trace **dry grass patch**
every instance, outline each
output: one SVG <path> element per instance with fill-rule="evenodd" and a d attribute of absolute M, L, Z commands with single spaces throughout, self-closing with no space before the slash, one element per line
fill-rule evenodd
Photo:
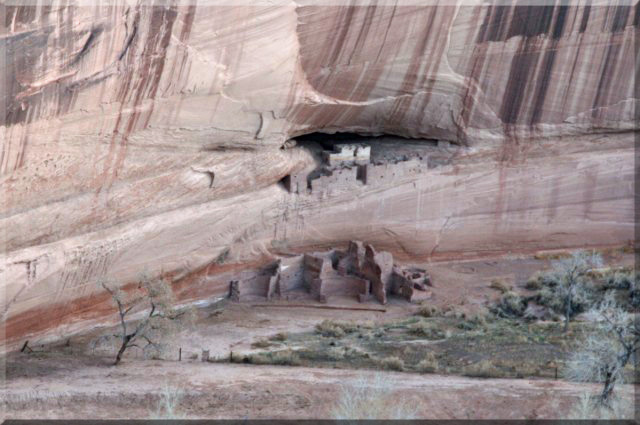
<path fill-rule="evenodd" d="M 379 365 L 383 368 L 387 370 L 402 371 L 406 368 L 403 360 L 400 357 L 391 356 L 383 359 L 379 361 Z"/>
<path fill-rule="evenodd" d="M 508 292 L 512 290 L 513 289 L 511 285 L 509 285 L 501 279 L 493 279 L 490 284 L 489 286 L 492 290 L 493 289 L 497 290 L 503 294 Z"/>

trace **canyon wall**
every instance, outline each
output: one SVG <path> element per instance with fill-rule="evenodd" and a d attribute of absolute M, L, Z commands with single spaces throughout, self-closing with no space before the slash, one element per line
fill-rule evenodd
<path fill-rule="evenodd" d="M 80 326 L 105 315 L 107 302 L 94 283 L 105 276 L 127 285 L 142 271 L 171 277 L 185 299 L 223 294 L 234 272 L 259 265 L 275 255 L 345 245 L 350 240 L 363 240 L 408 262 L 623 244 L 633 239 L 634 134 L 639 128 L 635 119 L 639 6 L 554 5 L 534 7 L 459 3 L 386 6 L 358 2 L 358 6 L 319 6 L 311 1 L 279 1 L 233 6 L 211 2 L 174 4 L 124 0 L 81 6 L 65 1 L 36 6 L 2 6 L 6 25 L 2 31 L 2 115 L 0 165 L 0 223 L 2 314 L 8 344 L 66 323 Z M 448 140 L 462 147 L 455 162 L 416 177 L 311 196 L 288 193 L 278 182 L 284 177 L 315 164 L 313 156 L 303 148 L 280 149 L 289 138 L 312 132 L 350 132 Z"/>

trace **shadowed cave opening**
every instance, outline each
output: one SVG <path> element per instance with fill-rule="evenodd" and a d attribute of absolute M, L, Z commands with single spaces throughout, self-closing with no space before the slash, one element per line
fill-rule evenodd
<path fill-rule="evenodd" d="M 438 147 L 438 140 L 432 139 L 409 138 L 385 133 L 378 135 L 363 135 L 358 133 L 348 132 L 337 132 L 332 134 L 319 132 L 314 132 L 291 138 L 300 146 L 315 144 L 319 145 L 326 150 L 333 150 L 336 145 L 343 144 L 385 145 L 389 144 L 397 146 L 434 147 Z"/>
<path fill-rule="evenodd" d="M 319 189 L 330 187 L 334 188 L 348 186 L 355 181 L 365 184 L 375 181 L 383 184 L 394 178 L 422 172 L 448 162 L 457 148 L 448 142 L 431 139 L 416 139 L 387 134 L 375 135 L 364 135 L 348 132 L 341 132 L 332 134 L 315 132 L 290 139 L 283 145 L 283 149 L 305 149 L 313 155 L 316 161 L 315 169 L 308 169 L 303 172 L 284 176 L 279 182 L 282 187 L 293 193 L 310 193 L 314 188 Z"/>

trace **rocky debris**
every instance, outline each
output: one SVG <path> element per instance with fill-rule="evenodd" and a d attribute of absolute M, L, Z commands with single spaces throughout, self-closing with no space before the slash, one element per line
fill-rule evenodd
<path fill-rule="evenodd" d="M 262 273 L 246 275 L 245 279 L 231 281 L 229 295 L 232 300 L 240 302 L 261 299 L 277 299 L 292 300 L 311 297 L 325 304 L 330 296 L 355 296 L 361 303 L 373 298 L 383 304 L 387 304 L 387 296 L 391 294 L 400 296 L 411 302 L 428 298 L 431 294 L 427 288 L 430 284 L 430 277 L 424 269 L 414 268 L 406 268 L 394 264 L 392 254 L 385 251 L 376 252 L 372 246 L 358 241 L 352 241 L 346 251 L 336 250 L 317 252 L 279 259 Z"/>
<path fill-rule="evenodd" d="M 403 268 L 395 266 L 393 268 L 393 291 L 394 293 L 403 297 L 410 301 L 419 301 L 427 298 L 431 296 L 431 291 L 427 288 L 432 285 L 430 277 L 424 269 L 416 268 Z"/>

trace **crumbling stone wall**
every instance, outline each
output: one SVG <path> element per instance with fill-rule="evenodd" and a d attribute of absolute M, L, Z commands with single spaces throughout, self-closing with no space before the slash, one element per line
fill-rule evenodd
<path fill-rule="evenodd" d="M 230 291 L 231 298 L 236 301 L 250 300 L 256 297 L 264 297 L 268 299 L 290 299 L 290 295 L 294 293 L 298 295 L 304 293 L 321 302 L 328 302 L 328 298 L 334 296 L 352 296 L 363 302 L 373 297 L 381 303 L 386 304 L 388 294 L 400 295 L 410 301 L 427 298 L 430 294 L 426 287 L 431 283 L 425 270 L 416 268 L 407 269 L 394 265 L 392 255 L 384 251 L 378 252 L 370 245 L 365 245 L 361 242 L 352 241 L 346 251 L 334 250 L 307 254 L 279 259 L 261 274 L 247 275 L 242 279 L 231 282 Z"/>
<path fill-rule="evenodd" d="M 305 287 L 305 280 L 304 271 L 305 267 L 304 260 L 304 256 L 294 256 L 296 257 L 282 258 L 279 260 L 277 280 L 278 280 L 277 291 L 278 297 L 289 291 L 304 289 Z"/>
<path fill-rule="evenodd" d="M 371 288 L 373 296 L 381 303 L 386 305 L 387 299 L 387 292 L 391 286 L 391 280 L 393 264 L 393 258 L 391 254 L 385 251 L 377 253 L 371 245 L 366 245 L 365 250 L 364 263 L 360 273 L 362 275 L 371 282 Z"/>
<path fill-rule="evenodd" d="M 431 285 L 431 280 L 425 269 L 413 268 L 409 268 L 407 269 L 394 266 L 392 276 L 392 293 L 401 296 L 411 302 L 414 302 L 429 298 L 431 295 L 431 291 L 427 288 Z"/>
<path fill-rule="evenodd" d="M 350 190 L 359 185 L 366 184 L 370 185 L 387 184 L 396 180 L 418 175 L 427 172 L 430 168 L 447 163 L 447 159 L 436 154 L 416 155 L 412 156 L 404 155 L 399 155 L 390 159 L 376 160 L 376 164 L 371 162 L 371 146 L 364 144 L 340 144 L 334 146 L 334 151 L 323 151 L 321 155 L 324 164 L 315 170 L 307 170 L 292 174 L 283 179 L 283 184 L 290 192 L 300 194 L 314 194 L 320 196 L 333 191 Z"/>
<path fill-rule="evenodd" d="M 346 167 L 343 168 L 331 170 L 330 174 L 321 176 L 311 181 L 311 191 L 318 194 L 348 189 L 353 186 L 361 183 L 358 179 L 358 169 L 355 167 Z"/>
<path fill-rule="evenodd" d="M 329 166 L 337 166 L 360 164 L 369 162 L 371 153 L 371 147 L 364 144 L 336 144 L 333 151 L 327 151 L 323 152 L 323 156 L 326 162 Z"/>

